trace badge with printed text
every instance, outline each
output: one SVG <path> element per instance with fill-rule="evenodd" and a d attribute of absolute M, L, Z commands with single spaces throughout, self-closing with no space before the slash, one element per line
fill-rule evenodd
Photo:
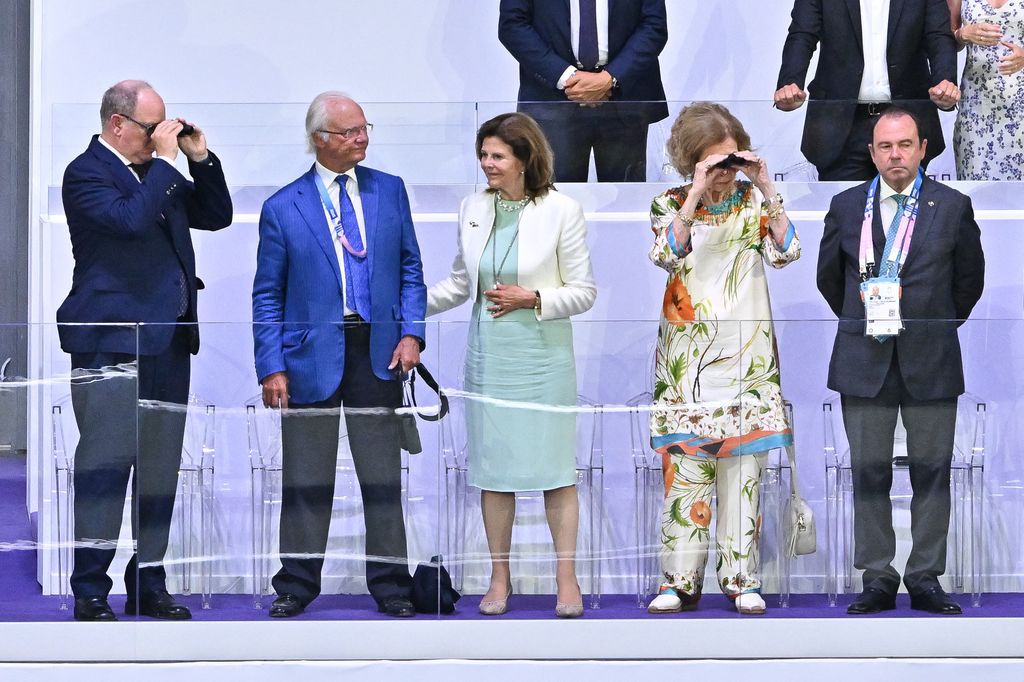
<path fill-rule="evenodd" d="M 861 296 L 865 306 L 865 318 L 866 322 L 865 335 L 876 337 L 887 337 L 897 335 L 903 327 L 900 311 L 900 283 L 898 278 L 884 278 L 876 277 L 865 280 L 860 286 Z"/>

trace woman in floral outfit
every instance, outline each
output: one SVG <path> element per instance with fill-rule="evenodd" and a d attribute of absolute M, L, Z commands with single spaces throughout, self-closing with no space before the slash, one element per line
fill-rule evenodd
<path fill-rule="evenodd" d="M 692 177 L 692 184 L 666 191 L 652 201 L 651 218 L 655 238 L 649 259 L 669 273 L 658 337 L 655 373 L 654 404 L 651 420 L 652 445 L 662 456 L 666 494 L 662 517 L 660 558 L 664 581 L 648 610 L 656 614 L 695 609 L 700 598 L 710 539 L 712 494 L 717 493 L 716 551 L 718 584 L 740 613 L 765 613 L 758 570 L 758 543 L 761 526 L 759 482 L 768 449 L 792 444 L 792 434 L 785 416 L 764 263 L 777 269 L 799 258 L 800 245 L 763 159 L 751 151 L 750 139 L 740 123 L 725 107 L 701 101 L 680 111 L 667 146 L 673 164 L 683 176 Z M 737 172 L 742 172 L 749 180 L 737 181 Z"/>

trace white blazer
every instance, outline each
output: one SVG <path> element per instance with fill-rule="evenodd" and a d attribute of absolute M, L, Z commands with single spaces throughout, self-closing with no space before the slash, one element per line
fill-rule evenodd
<path fill-rule="evenodd" d="M 518 249 L 518 284 L 523 288 L 539 291 L 542 303 L 538 320 L 564 318 L 587 311 L 594 305 L 596 290 L 586 238 L 586 229 L 582 207 L 578 202 L 552 189 L 544 196 L 526 204 L 519 224 Z M 483 191 L 465 198 L 460 206 L 458 230 L 458 250 L 449 276 L 428 289 L 427 316 L 443 312 L 477 296 L 479 264 L 494 223 L 495 214 L 494 193 Z"/>

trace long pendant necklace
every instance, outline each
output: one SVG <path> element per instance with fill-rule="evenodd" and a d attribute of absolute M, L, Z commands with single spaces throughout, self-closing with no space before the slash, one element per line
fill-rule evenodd
<path fill-rule="evenodd" d="M 519 210 L 516 223 L 515 231 L 505 252 L 500 264 L 496 264 L 496 256 L 497 218 L 492 226 L 492 232 L 491 236 L 492 244 L 492 271 L 494 274 L 496 286 L 502 284 L 501 279 L 501 273 L 507 260 L 512 248 L 516 243 L 519 233 L 521 221 L 527 199 L 524 198 L 519 204 Z M 502 199 L 497 193 L 495 196 L 496 205 L 501 206 Z M 510 211 L 516 209 L 503 209 Z"/>

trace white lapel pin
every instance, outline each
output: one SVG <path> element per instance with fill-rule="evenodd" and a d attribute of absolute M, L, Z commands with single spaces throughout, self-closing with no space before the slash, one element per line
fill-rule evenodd
<path fill-rule="evenodd" d="M 933 207 L 935 205 L 934 202 L 935 201 L 928 201 L 928 205 L 931 207 Z"/>

